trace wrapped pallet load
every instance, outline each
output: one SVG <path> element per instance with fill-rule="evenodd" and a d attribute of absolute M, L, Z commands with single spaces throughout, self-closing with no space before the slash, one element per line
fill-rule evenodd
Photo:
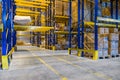
<path fill-rule="evenodd" d="M 30 37 L 30 33 L 29 32 L 25 32 L 19 31 L 17 33 L 17 45 L 26 45 L 30 43 L 30 39 L 29 41 Z"/>
<path fill-rule="evenodd" d="M 31 17 L 29 16 L 15 16 L 14 20 L 15 24 L 21 25 L 25 25 L 31 22 Z"/>
<path fill-rule="evenodd" d="M 116 28 L 114 29 L 110 29 L 111 34 L 110 32 L 109 37 L 109 42 L 110 40 L 109 44 L 110 46 L 109 51 L 110 53 L 109 54 L 113 57 L 114 57 L 119 55 L 119 50 L 118 52 L 119 48 L 119 36 L 118 29 Z"/>

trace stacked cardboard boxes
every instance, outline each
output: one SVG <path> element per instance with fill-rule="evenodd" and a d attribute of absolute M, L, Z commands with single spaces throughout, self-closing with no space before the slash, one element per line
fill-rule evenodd
<path fill-rule="evenodd" d="M 109 50 L 109 54 L 112 56 L 118 56 L 119 54 L 119 50 L 118 52 L 119 48 L 119 36 L 118 29 L 116 28 L 114 29 L 110 29 L 109 40 L 109 46 L 110 44 Z"/>
<path fill-rule="evenodd" d="M 67 2 L 59 1 L 55 1 L 55 15 L 65 15 L 63 16 L 68 15 L 68 3 Z"/>
<path fill-rule="evenodd" d="M 63 34 L 62 36 L 61 34 L 57 36 L 57 40 L 56 47 L 57 50 L 67 50 L 69 47 L 68 35 Z M 71 44 L 71 48 L 77 48 L 77 38 L 74 34 L 74 36 L 72 36 Z"/>
<path fill-rule="evenodd" d="M 103 57 L 108 57 L 108 46 L 109 48 L 108 43 L 108 37 L 109 29 L 105 28 L 99 28 L 98 31 L 98 45 L 99 57 L 105 58 Z M 92 33 L 87 33 L 85 37 L 85 44 L 87 48 L 86 49 L 94 50 L 94 33 L 90 32 Z M 90 56 L 94 55 L 92 54 L 94 53 L 89 53 Z"/>

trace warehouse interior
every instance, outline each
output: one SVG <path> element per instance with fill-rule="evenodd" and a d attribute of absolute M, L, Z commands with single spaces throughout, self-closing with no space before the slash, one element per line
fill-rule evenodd
<path fill-rule="evenodd" d="M 120 0 L 0 0 L 0 80 L 120 80 L 120 49 Z"/>

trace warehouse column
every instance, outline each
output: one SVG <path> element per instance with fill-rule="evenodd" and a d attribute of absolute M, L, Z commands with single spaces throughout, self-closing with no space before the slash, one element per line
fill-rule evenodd
<path fill-rule="evenodd" d="M 94 15 L 94 23 L 95 21 L 94 30 L 94 47 L 95 51 L 93 55 L 93 60 L 97 60 L 98 58 L 98 29 L 97 22 L 98 10 L 98 3 L 99 1 L 98 0 L 94 0 L 95 4 L 94 9 L 95 7 L 94 13 L 95 17 Z"/>

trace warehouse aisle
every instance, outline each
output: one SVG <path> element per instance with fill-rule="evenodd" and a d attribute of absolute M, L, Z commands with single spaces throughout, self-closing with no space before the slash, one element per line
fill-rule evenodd
<path fill-rule="evenodd" d="M 19 46 L 17 52 L 14 52 L 13 59 L 10 65 L 10 66 L 9 70 L 0 70 L 0 80 L 120 80 L 120 75 L 119 77 L 120 71 L 120 58 L 116 58 L 103 60 L 94 61 L 86 58 L 80 58 L 74 55 L 67 55 L 67 51 L 55 51 L 55 52 L 48 50 L 40 49 L 36 47 L 32 46 Z"/>

